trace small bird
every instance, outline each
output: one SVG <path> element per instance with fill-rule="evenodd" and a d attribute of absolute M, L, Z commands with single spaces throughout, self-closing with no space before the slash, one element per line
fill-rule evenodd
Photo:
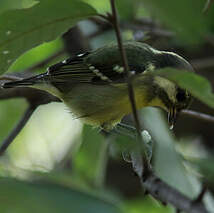
<path fill-rule="evenodd" d="M 131 106 L 128 93 L 127 79 L 122 62 L 120 52 L 116 43 L 110 43 L 94 51 L 84 53 L 68 59 L 49 67 L 46 73 L 40 74 L 32 77 L 17 81 L 7 82 L 3 85 L 3 88 L 23 87 L 31 87 L 47 91 L 62 100 L 68 107 L 75 117 L 80 119 L 84 122 L 92 125 L 101 127 L 105 130 L 110 131 L 115 125 L 119 123 L 124 116 L 132 112 Z M 123 44 L 126 52 L 129 68 L 131 72 L 132 84 L 136 102 L 137 110 L 148 106 L 155 107 L 159 107 L 168 112 L 168 120 L 170 125 L 173 125 L 179 112 L 188 107 L 191 101 L 191 96 L 186 90 L 182 89 L 172 82 L 162 77 L 152 74 L 155 70 L 167 67 L 181 69 L 189 71 L 193 71 L 191 65 L 184 59 L 180 56 L 172 52 L 159 51 L 144 43 L 132 41 L 127 41 Z"/>

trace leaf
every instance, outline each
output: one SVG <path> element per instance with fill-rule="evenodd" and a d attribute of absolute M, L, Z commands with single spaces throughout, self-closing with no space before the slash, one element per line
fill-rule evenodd
<path fill-rule="evenodd" d="M 40 212 L 51 213 L 57 213 L 61 212 L 66 213 L 76 213 L 74 212 L 83 213 L 101 213 L 116 213 L 120 212 L 116 204 L 95 196 L 88 193 L 82 192 L 75 189 L 67 188 L 56 184 L 44 183 L 36 184 L 19 181 L 12 179 L 0 178 L 0 204 L 1 212 L 7 213 L 11 212 L 20 213 L 29 213 L 27 212 L 36 213 Z"/>
<path fill-rule="evenodd" d="M 106 161 L 107 155 L 106 157 L 107 147 L 108 145 L 103 136 L 100 134 L 98 129 L 93 129 L 93 128 L 86 125 L 85 125 L 83 129 L 82 137 L 83 136 L 81 147 L 74 158 L 74 171 L 77 172 L 80 176 L 85 178 L 87 182 L 93 183 L 93 184 L 98 186 L 102 185 L 104 177 L 105 177 Z"/>
<path fill-rule="evenodd" d="M 129 199 L 124 202 L 124 208 L 125 212 L 123 213 L 140 213 L 144 212 L 153 213 L 171 213 L 173 212 L 172 207 L 171 208 L 168 204 L 167 206 L 159 205 L 159 204 L 156 200 L 149 196 L 145 196 L 144 198 L 140 197 L 132 199 Z"/>
<path fill-rule="evenodd" d="M 187 158 L 188 161 L 193 165 L 197 167 L 201 174 L 203 174 L 204 177 L 206 181 L 207 182 L 211 185 L 210 186 L 214 187 L 214 169 L 213 162 L 214 164 L 214 159 L 213 157 L 210 157 L 206 158 Z"/>
<path fill-rule="evenodd" d="M 96 15 L 96 11 L 92 7 L 87 4 L 77 0 L 60 0 L 62 1 L 54 0 L 51 1 L 47 0 L 42 0 L 41 2 L 30 8 L 17 10 L 13 10 L 3 13 L 0 17 L 0 58 L 1 56 L 0 65 L 0 73 L 4 73 L 13 62 L 22 54 L 28 50 L 32 48 L 45 42 L 51 41 L 55 39 L 79 21 L 94 15 Z"/>
<path fill-rule="evenodd" d="M 122 19 L 131 20 L 135 18 L 137 9 L 138 9 L 139 4 L 138 0 L 134 0 L 130 1 L 131 0 L 126 0 L 120 1 L 122 0 L 116 0 L 116 4 L 118 11 L 119 15 Z"/>
<path fill-rule="evenodd" d="M 36 1 L 32 0 L 1 0 L 0 3 L 0 14 L 8 10 L 13 9 L 18 9 L 27 8 L 32 6 L 37 3 Z"/>
<path fill-rule="evenodd" d="M 166 120 L 166 115 L 165 117 L 160 113 L 160 109 L 153 108 L 151 107 L 141 109 L 141 116 L 145 129 L 149 132 L 153 139 L 155 143 L 155 148 L 153 152 L 154 159 L 153 160 L 154 170 L 157 175 L 170 185 L 186 195 L 193 198 L 196 194 L 195 189 L 196 185 L 190 184 L 191 182 L 189 177 L 184 167 L 182 159 L 175 149 L 176 140 L 173 135 Z"/>
<path fill-rule="evenodd" d="M 110 2 L 111 1 L 107 1 L 93 0 L 82 0 L 92 6 L 96 9 L 96 12 L 97 10 L 99 14 L 101 14 L 106 13 L 111 11 Z"/>
<path fill-rule="evenodd" d="M 212 88 L 208 80 L 201 76 L 192 72 L 182 71 L 183 70 L 178 70 L 171 68 L 165 68 L 167 69 L 162 69 L 156 72 L 155 71 L 155 75 L 159 75 L 172 81 L 179 85 L 180 87 L 185 89 L 187 90 L 194 96 L 204 103 L 213 108 L 214 108 L 214 95 L 212 92 Z"/>
<path fill-rule="evenodd" d="M 203 37 L 205 32 L 207 32 L 210 27 L 211 21 L 211 17 L 205 16 L 202 12 L 205 2 L 204 0 L 181 0 L 177 1 L 167 0 L 162 1 L 156 0 L 142 0 L 143 3 L 146 9 L 148 9 L 153 16 L 155 15 L 158 20 L 166 25 L 178 33 L 178 35 L 185 39 L 189 42 L 200 42 L 202 37 Z"/>
<path fill-rule="evenodd" d="M 133 19 L 136 15 L 136 10 L 138 9 L 139 5 L 139 0 L 131 0 L 133 1 L 127 0 L 115 0 L 117 11 L 118 9 L 118 16 L 123 19 Z M 111 12 L 111 8 L 110 1 L 89 0 L 88 0 L 82 0 L 85 2 L 93 6 L 100 14 L 107 13 Z"/>

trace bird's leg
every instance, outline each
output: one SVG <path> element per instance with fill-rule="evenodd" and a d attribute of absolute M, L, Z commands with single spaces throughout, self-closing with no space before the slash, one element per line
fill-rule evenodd
<path fill-rule="evenodd" d="M 130 137 L 132 139 L 138 140 L 137 139 L 137 131 L 135 127 L 122 123 L 119 123 L 112 131 L 113 133 L 122 135 Z M 141 132 L 143 140 L 144 144 L 145 142 L 146 151 L 149 161 L 151 160 L 152 156 L 153 142 L 151 137 L 148 131 L 145 130 L 141 131 Z M 125 158 L 128 158 L 130 155 L 130 151 L 129 149 L 127 154 L 127 150 L 125 150 L 123 154 L 124 159 Z M 127 161 L 129 161 L 128 159 Z"/>
<path fill-rule="evenodd" d="M 130 125 L 122 123 L 119 123 L 113 130 L 114 133 L 119 134 L 126 136 L 128 136 L 135 139 L 137 137 L 137 133 L 136 128 Z"/>

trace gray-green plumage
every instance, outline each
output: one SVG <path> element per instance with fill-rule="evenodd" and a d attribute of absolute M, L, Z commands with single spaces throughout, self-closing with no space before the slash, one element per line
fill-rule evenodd
<path fill-rule="evenodd" d="M 118 47 L 116 43 L 111 43 L 94 51 L 79 55 L 56 64 L 48 68 L 48 72 L 20 81 L 6 83 L 3 88 L 7 88 L 17 86 L 30 86 L 45 90 L 57 96 L 65 102 L 76 116 L 83 118 L 89 123 L 96 125 L 100 125 L 106 128 L 110 128 L 119 121 L 125 115 L 131 112 L 126 81 L 126 76 L 123 70 L 121 56 Z M 166 110 L 175 117 L 176 111 L 186 108 L 190 101 L 190 97 L 188 93 L 166 79 L 156 76 L 150 74 L 150 72 L 160 68 L 169 67 L 193 71 L 191 65 L 184 59 L 175 53 L 156 50 L 148 45 L 143 43 L 132 41 L 124 42 L 124 47 L 126 51 L 129 67 L 133 74 L 133 85 L 137 103 L 137 108 L 141 108 L 145 106 L 157 106 Z"/>

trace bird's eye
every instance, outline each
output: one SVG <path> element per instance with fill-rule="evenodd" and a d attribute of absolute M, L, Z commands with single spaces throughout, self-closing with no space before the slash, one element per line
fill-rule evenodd
<path fill-rule="evenodd" d="M 179 90 L 176 95 L 176 98 L 178 102 L 182 102 L 186 100 L 186 92 L 183 90 Z"/>

